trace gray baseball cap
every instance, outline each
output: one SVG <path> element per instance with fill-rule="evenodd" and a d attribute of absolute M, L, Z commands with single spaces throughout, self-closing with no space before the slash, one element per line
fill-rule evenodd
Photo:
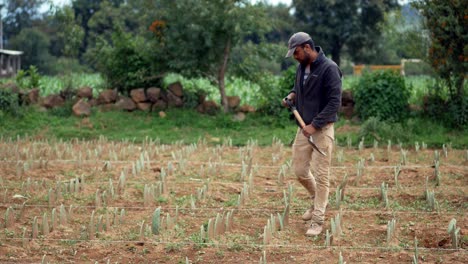
<path fill-rule="evenodd" d="M 298 32 L 294 34 L 293 34 L 289 40 L 288 43 L 288 49 L 289 49 L 285 57 L 287 58 L 292 56 L 294 54 L 296 47 L 306 42 L 311 39 L 310 35 L 304 32 Z"/>

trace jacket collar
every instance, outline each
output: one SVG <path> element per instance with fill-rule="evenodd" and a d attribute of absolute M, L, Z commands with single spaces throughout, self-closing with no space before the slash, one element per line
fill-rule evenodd
<path fill-rule="evenodd" d="M 318 65 L 324 61 L 326 57 L 321 47 L 319 46 L 315 46 L 315 48 L 318 53 L 318 55 L 316 59 L 310 64 L 312 68 Z M 304 67 L 302 65 L 300 66 L 302 71 L 304 70 Z"/>

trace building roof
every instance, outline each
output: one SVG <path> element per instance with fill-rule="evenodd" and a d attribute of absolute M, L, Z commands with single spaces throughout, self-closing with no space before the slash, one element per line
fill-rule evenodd
<path fill-rule="evenodd" d="M 22 51 L 8 50 L 4 49 L 0 49 L 0 54 L 4 54 L 8 55 L 17 56 L 24 54 L 23 53 Z"/>

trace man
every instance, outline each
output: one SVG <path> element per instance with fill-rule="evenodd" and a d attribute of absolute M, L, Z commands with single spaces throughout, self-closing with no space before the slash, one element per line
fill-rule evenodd
<path fill-rule="evenodd" d="M 337 120 L 337 114 L 341 104 L 342 78 L 341 70 L 335 63 L 326 57 L 322 49 L 315 45 L 311 37 L 307 33 L 297 32 L 289 40 L 287 57 L 293 56 L 299 63 L 296 73 L 294 87 L 283 101 L 283 105 L 287 106 L 286 99 L 292 100 L 295 104 L 306 125 L 303 129 L 299 128 L 297 132 L 293 146 L 293 168 L 298 180 L 305 188 L 311 196 L 311 207 L 302 215 L 304 221 L 312 220 L 305 236 L 315 236 L 322 232 L 329 192 L 329 174 L 334 136 L 334 124 Z M 325 156 L 314 150 L 308 140 L 310 135 L 318 148 L 327 155 Z"/>

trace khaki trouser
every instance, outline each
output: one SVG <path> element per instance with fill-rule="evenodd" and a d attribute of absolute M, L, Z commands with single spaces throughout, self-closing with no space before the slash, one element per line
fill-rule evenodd
<path fill-rule="evenodd" d="M 314 151 L 307 138 L 302 133 L 301 128 L 298 129 L 293 146 L 293 166 L 295 174 L 300 182 L 314 199 L 314 207 L 312 221 L 319 224 L 323 224 L 324 221 L 325 211 L 328 201 L 329 189 L 329 178 L 331 159 L 334 137 L 334 127 L 332 122 L 321 129 L 317 130 L 312 136 L 315 143 L 327 156 L 322 155 L 316 151 Z"/>

